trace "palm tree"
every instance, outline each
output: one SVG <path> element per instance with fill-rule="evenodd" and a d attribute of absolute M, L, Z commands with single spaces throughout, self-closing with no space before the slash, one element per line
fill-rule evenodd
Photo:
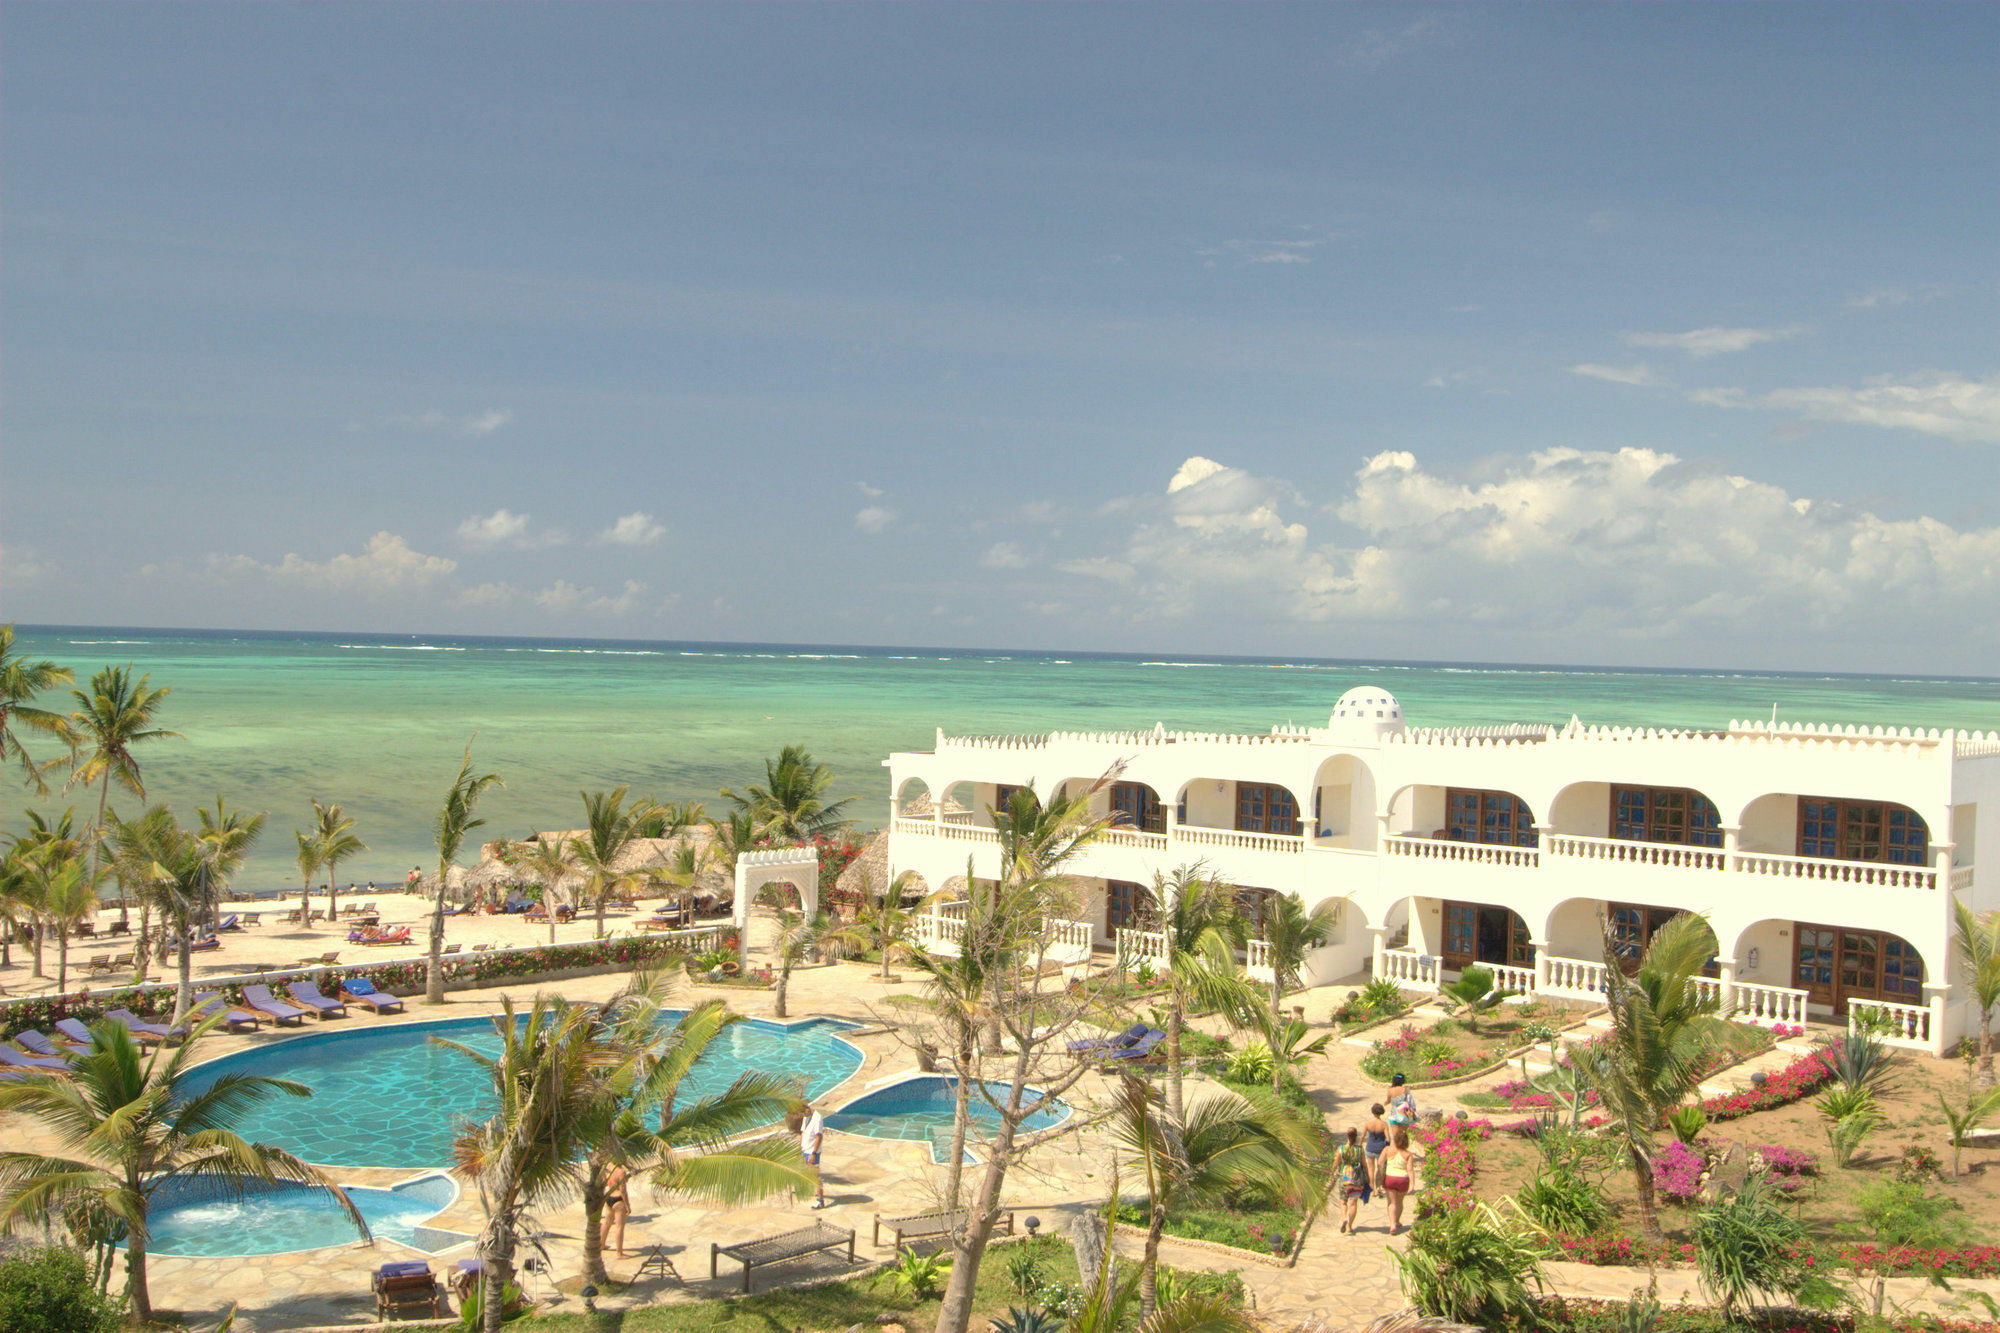
<path fill-rule="evenodd" d="M 43 693 L 73 680 L 72 671 L 48 660 L 30 660 L 15 649 L 15 624 L 0 625 L 0 764 L 10 757 L 17 761 L 30 785 L 39 793 L 47 793 L 42 774 L 46 769 L 34 762 L 21 743 L 16 726 L 62 737 L 65 733 L 63 716 L 31 706 L 31 701 Z"/>
<path fill-rule="evenodd" d="M 1145 1271 L 1121 1280 L 1117 1273 L 1114 1241 L 1118 1227 L 1114 1216 L 1103 1239 L 1096 1273 L 1083 1275 L 1087 1283 L 1060 1329 L 1061 1333 L 1119 1333 L 1135 1327 L 1130 1308 L 1140 1297 L 1146 1278 Z M 1264 1326 L 1257 1317 L 1229 1298 L 1184 1291 L 1155 1307 L 1150 1317 L 1136 1324 L 1138 1333 L 1258 1333 Z M 1451 1333 L 1447 1330 L 1412 1330 L 1412 1333 Z M 1115 1176 L 1112 1195 L 1118 1197 Z"/>
<path fill-rule="evenodd" d="M 163 926 L 177 937 L 179 975 L 172 1023 L 178 1026 L 192 1006 L 192 934 L 201 923 L 211 920 L 229 881 L 241 867 L 249 847 L 262 830 L 266 816 L 230 810 L 218 796 L 214 810 L 199 809 L 199 830 L 183 830 L 164 806 L 151 807 L 140 819 L 128 823 L 114 820 L 112 838 L 121 862 L 146 866 L 142 880 L 150 886 L 149 897 L 160 907 Z"/>
<path fill-rule="evenodd" d="M 80 854 L 58 856 L 46 849 L 24 855 L 22 865 L 30 900 L 41 919 L 56 931 L 58 942 L 57 993 L 66 991 L 68 945 L 71 932 L 80 921 L 95 914 L 99 904 L 98 891 L 104 873 L 91 871 Z"/>
<path fill-rule="evenodd" d="M 706 823 L 712 835 L 708 845 L 718 869 L 727 874 L 733 874 L 738 860 L 741 856 L 756 849 L 761 836 L 754 818 L 748 811 L 738 810 L 719 819 L 711 817 Z"/>
<path fill-rule="evenodd" d="M 1233 887 L 1211 876 L 1198 864 L 1177 868 L 1170 877 L 1155 877 L 1153 918 L 1164 939 L 1163 979 L 1166 989 L 1168 1072 L 1166 1099 L 1168 1114 L 1177 1119 L 1183 1114 L 1182 1088 L 1184 1071 L 1182 1038 L 1190 1011 L 1219 1010 L 1236 1017 L 1258 1008 L 1255 994 L 1236 962 L 1235 950 L 1243 945 L 1246 932 Z"/>
<path fill-rule="evenodd" d="M 1664 1117 L 1680 1105 L 1701 1083 L 1700 1055 L 1708 1042 L 1717 1038 L 1719 997 L 1692 984 L 1716 949 L 1714 936 L 1703 916 L 1682 912 L 1654 932 L 1636 973 L 1628 978 L 1623 970 L 1617 944 L 1605 925 L 1606 1000 L 1614 1026 L 1604 1043 L 1594 1082 L 1605 1110 L 1617 1118 L 1637 1190 L 1641 1231 L 1650 1239 L 1662 1238 L 1655 1208 L 1652 1140 Z"/>
<path fill-rule="evenodd" d="M 605 1282 L 601 1228 L 605 1181 L 614 1162 L 649 1172 L 655 1190 L 735 1206 L 787 1191 L 799 1197 L 811 1190 L 817 1173 L 803 1161 L 795 1138 L 777 1135 L 731 1144 L 732 1137 L 771 1123 L 801 1104 L 797 1091 L 785 1075 L 746 1071 L 727 1090 L 684 1106 L 678 1102 L 681 1083 L 719 1035 L 743 1020 L 718 999 L 706 1000 L 667 1025 L 664 1007 L 673 992 L 673 973 L 641 973 L 597 1013 L 598 1040 L 622 1057 L 603 1084 L 612 1123 L 591 1149 L 583 1191 L 585 1281 Z"/>
<path fill-rule="evenodd" d="M 792 972 L 800 963 L 835 958 L 864 943 L 865 935 L 852 924 L 843 925 L 822 911 L 810 917 L 783 905 L 781 884 L 766 887 L 766 897 L 774 903 L 777 920 L 777 933 L 773 942 L 777 971 L 774 999 L 774 1016 L 782 1020 L 788 1016 L 786 1004 L 789 980 Z"/>
<path fill-rule="evenodd" d="M 179 733 L 154 726 L 154 716 L 170 693 L 170 688 L 148 689 L 149 674 L 133 679 L 130 667 L 105 667 L 91 677 L 89 692 L 70 691 L 78 706 L 63 723 L 75 759 L 68 785 L 99 783 L 101 800 L 93 829 L 101 847 L 94 860 L 94 868 L 102 865 L 101 841 L 105 832 L 108 789 L 114 781 L 143 802 L 146 796 L 143 777 L 133 748 L 159 740 L 181 737 Z M 121 880 L 120 925 L 128 922 L 129 914 Z"/>
<path fill-rule="evenodd" d="M 1306 959 L 1310 951 L 1330 943 L 1337 934 L 1342 900 L 1337 898 L 1324 899 L 1308 911 L 1298 894 L 1278 895 L 1269 900 L 1263 923 L 1264 939 L 1268 946 L 1273 974 L 1270 1010 L 1274 1018 L 1282 1016 L 1282 1003 L 1286 993 L 1298 987 Z"/>
<path fill-rule="evenodd" d="M 1963 901 L 1955 898 L 1953 904 L 1956 921 L 1955 943 L 1980 1012 L 1980 1042 L 1976 1081 L 1979 1087 L 1992 1087 L 1995 1080 L 1991 1023 L 1993 1010 L 2000 1004 L 2000 911 L 1976 912 Z"/>
<path fill-rule="evenodd" d="M 18 857 L 14 868 L 17 876 L 15 887 L 22 896 L 22 904 L 32 924 L 35 955 L 33 975 L 44 976 L 43 949 L 46 937 L 46 919 L 41 910 L 42 888 L 31 868 L 32 860 L 48 865 L 81 858 L 86 842 L 74 831 L 74 809 L 66 809 L 61 815 L 50 819 L 35 811 L 26 812 L 29 829 L 13 839 L 13 848 Z"/>
<path fill-rule="evenodd" d="M 327 918 L 330 925 L 336 918 L 335 872 L 339 863 L 367 849 L 367 844 L 354 834 L 355 821 L 345 816 L 338 801 L 323 807 L 317 799 L 312 799 L 315 818 L 315 841 L 318 847 L 319 859 L 327 874 L 328 905 Z M 310 911 L 301 919 L 309 921 Z"/>
<path fill-rule="evenodd" d="M 801 844 L 851 827 L 852 821 L 841 816 L 852 798 L 828 804 L 823 798 L 836 777 L 829 767 L 816 763 L 803 747 L 787 745 L 775 760 L 766 759 L 766 784 L 749 786 L 742 796 L 726 788 L 720 793 L 753 821 L 761 836 L 782 843 Z"/>
<path fill-rule="evenodd" d="M 1272 1054 L 1272 1090 L 1275 1095 L 1282 1089 L 1284 1076 L 1287 1071 L 1299 1069 L 1312 1058 L 1323 1054 L 1335 1034 L 1328 1032 L 1312 1036 L 1308 1024 L 1298 1019 L 1273 1018 L 1261 1006 L 1251 1008 L 1250 1015 L 1261 1039 Z"/>
<path fill-rule="evenodd" d="M 29 1073 L 0 1085 L 0 1113 L 22 1114 L 60 1144 L 63 1155 L 21 1151 L 0 1151 L 0 1227 L 61 1220 L 64 1208 L 80 1202 L 92 1204 L 127 1228 L 127 1292 L 132 1320 L 149 1328 L 153 1318 L 147 1279 L 148 1214 L 156 1194 L 177 1180 L 197 1180 L 225 1194 L 242 1194 L 255 1182 L 293 1181 L 329 1189 L 366 1240 L 368 1229 L 344 1192 L 317 1170 L 284 1150 L 244 1140 L 234 1127 L 256 1104 L 276 1095 L 307 1097 L 311 1091 L 297 1082 L 237 1074 L 226 1075 L 197 1092 L 188 1074 L 200 1043 L 192 1038 L 177 1048 L 141 1052 L 129 1030 L 108 1021 L 93 1028 L 91 1049 L 62 1074 Z"/>
<path fill-rule="evenodd" d="M 1299 1165 L 1317 1155 L 1316 1131 L 1273 1101 L 1255 1101 L 1226 1091 L 1205 1099 L 1183 1117 L 1164 1111 L 1159 1095 L 1144 1080 L 1123 1073 L 1114 1114 L 1114 1132 L 1125 1151 L 1127 1164 L 1136 1167 L 1146 1184 L 1148 1226 L 1142 1260 L 1140 1320 L 1151 1317 L 1157 1304 L 1158 1250 L 1167 1219 L 1173 1209 L 1218 1206 L 1247 1192 L 1284 1193 L 1300 1185 L 1307 1171 Z"/>
<path fill-rule="evenodd" d="M 863 902 L 852 925 L 868 947 L 880 950 L 880 977 L 885 982 L 889 981 L 892 956 L 907 938 L 912 924 L 919 912 L 939 898 L 941 890 L 922 897 L 915 905 L 906 907 L 903 902 L 909 883 L 917 878 L 916 871 L 905 871 L 879 894 L 874 892 L 869 877 L 862 874 Z"/>
<path fill-rule="evenodd" d="M 302 876 L 302 895 L 299 921 L 302 926 L 309 925 L 311 917 L 310 894 L 313 878 L 323 863 L 318 833 L 309 834 L 295 828 L 294 833 L 296 845 L 296 864 Z"/>
<path fill-rule="evenodd" d="M 547 912 L 550 944 L 555 944 L 557 933 L 557 905 L 561 880 L 577 872 L 570 858 L 571 840 L 537 836 L 533 839 L 503 844 L 499 858 L 511 868 L 526 874 L 544 886 L 543 905 Z"/>
<path fill-rule="evenodd" d="M 488 1070 L 499 1105 L 488 1121 L 463 1126 L 453 1143 L 454 1174 L 477 1187 L 488 1220 L 477 1241 L 481 1268 L 481 1327 L 488 1333 L 501 1329 L 517 1229 L 525 1212 L 577 1192 L 594 1127 L 601 1127 L 601 1078 L 618 1058 L 595 1040 L 593 1010 L 571 1005 L 559 997 L 538 995 L 525 1016 L 517 1017 L 511 997 L 502 997 L 503 1011 L 491 1020 L 501 1048 L 494 1057 L 438 1036 L 430 1040 L 473 1059 Z"/>
<path fill-rule="evenodd" d="M 0 862 L 0 966 L 11 966 L 11 947 L 17 934 L 25 929 L 32 933 L 35 917 L 32 886 L 24 865 L 25 851 L 19 845 L 9 848 Z"/>
<path fill-rule="evenodd" d="M 611 792 L 580 792 L 585 805 L 586 823 L 582 836 L 572 842 L 578 872 L 584 877 L 585 893 L 595 902 L 596 938 L 604 938 L 607 899 L 614 891 L 633 888 L 651 878 L 647 872 L 619 866 L 626 852 L 641 835 L 641 824 L 652 811 L 645 801 L 636 802 L 629 810 L 622 808 L 628 787 L 620 786 Z"/>
<path fill-rule="evenodd" d="M 435 1004 L 444 1002 L 442 951 L 447 872 L 452 866 L 468 833 L 484 825 L 474 814 L 479 798 L 489 786 L 503 785 L 497 773 L 473 776 L 470 745 L 468 741 L 459 771 L 447 793 L 436 820 L 435 829 L 439 858 L 435 900 L 430 929 L 425 1001 Z"/>

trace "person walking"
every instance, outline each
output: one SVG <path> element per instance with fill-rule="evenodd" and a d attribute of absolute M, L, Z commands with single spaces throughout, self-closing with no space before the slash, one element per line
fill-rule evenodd
<path fill-rule="evenodd" d="M 824 1173 L 819 1172 L 824 1135 L 824 1120 L 819 1110 L 809 1105 L 806 1116 L 800 1127 L 799 1136 L 800 1149 L 806 1163 L 816 1169 L 815 1194 L 812 1208 L 816 1210 L 825 1208 Z"/>
<path fill-rule="evenodd" d="M 621 1163 L 615 1163 L 606 1177 L 602 1216 L 600 1240 L 601 1247 L 612 1248 L 615 1233 L 615 1256 L 621 1260 L 627 1258 L 624 1245 L 626 1225 L 631 1213 L 629 1194 L 629 1170 Z"/>
<path fill-rule="evenodd" d="M 1391 1126 L 1413 1126 L 1420 1117 L 1413 1091 L 1406 1086 L 1406 1075 L 1399 1073 L 1392 1077 L 1387 1096 L 1388 1122 Z"/>
<path fill-rule="evenodd" d="M 1385 1107 L 1380 1102 L 1370 1107 L 1370 1119 L 1362 1126 L 1365 1137 L 1364 1148 L 1368 1179 L 1371 1190 L 1381 1188 L 1381 1158 L 1389 1142 L 1390 1126 L 1384 1118 Z M 1369 1200 L 1369 1193 L 1365 1192 L 1362 1201 L 1365 1205 Z"/>
<path fill-rule="evenodd" d="M 1346 1143 L 1337 1150 L 1334 1166 L 1334 1187 L 1343 1209 L 1343 1219 L 1339 1231 L 1353 1235 L 1358 1208 L 1369 1192 L 1368 1168 L 1359 1142 L 1359 1132 L 1351 1126 L 1346 1132 Z"/>
<path fill-rule="evenodd" d="M 1392 1237 L 1400 1233 L 1403 1203 L 1414 1183 L 1416 1157 L 1410 1150 L 1408 1130 L 1398 1124 L 1392 1128 L 1389 1145 L 1382 1157 L 1382 1185 L 1386 1196 Z"/>

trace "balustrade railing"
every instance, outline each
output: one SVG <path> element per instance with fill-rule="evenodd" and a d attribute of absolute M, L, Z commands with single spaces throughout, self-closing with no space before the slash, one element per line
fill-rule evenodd
<path fill-rule="evenodd" d="M 1440 979 L 1439 960 L 1433 956 L 1421 955 L 1409 950 L 1386 950 L 1383 954 L 1382 977 L 1391 981 L 1403 989 L 1430 992 L 1437 991 Z"/>
<path fill-rule="evenodd" d="M 1088 923 L 1071 919 L 1047 918 L 1043 921 L 1045 941 L 1049 955 L 1079 963 L 1090 955 L 1094 941 L 1093 931 Z"/>
<path fill-rule="evenodd" d="M 1535 989 L 1535 972 L 1533 968 L 1501 964 L 1482 964 L 1478 965 L 1485 968 L 1493 975 L 1495 991 L 1515 992 L 1514 998 L 1524 999 L 1533 996 Z"/>
<path fill-rule="evenodd" d="M 1541 863 L 1538 848 L 1390 835 L 1382 841 L 1385 855 L 1512 868 L 1535 868 Z"/>
<path fill-rule="evenodd" d="M 1734 868 L 1738 873 L 1778 878 L 1849 884 L 1861 886 L 1933 889 L 1937 885 L 1934 867 L 1866 862 L 1820 857 L 1806 857 L 1760 852 L 1739 852 L 1734 855 Z"/>
<path fill-rule="evenodd" d="M 1766 1027 L 1780 1025 L 1804 1027 L 1807 1022 L 1809 992 L 1799 989 L 1771 986 L 1758 983 L 1736 982 L 1733 986 L 1735 1010 L 1733 1016 L 1739 1021 Z"/>
<path fill-rule="evenodd" d="M 1932 1010 L 1928 1007 L 1897 1002 L 1848 998 L 1847 1002 L 1849 1031 L 1853 1031 L 1870 1016 L 1878 1016 L 1875 1021 L 1883 1025 L 1882 1040 L 1889 1045 L 1939 1053 L 1932 1027 Z"/>
<path fill-rule="evenodd" d="M 1551 834 L 1546 839 L 1547 851 L 1555 856 L 1592 861 L 1695 870 L 1720 870 L 1724 868 L 1724 852 L 1720 849 L 1675 844 L 1557 834 Z"/>
<path fill-rule="evenodd" d="M 1091 845 L 1155 850 L 1164 848 L 1167 842 L 1165 833 L 1150 833 L 1128 828 L 1110 828 L 1101 833 Z"/>
<path fill-rule="evenodd" d="M 1296 854 L 1303 852 L 1305 840 L 1302 835 L 1291 835 L 1218 829 L 1177 824 L 1168 836 L 1170 841 L 1222 848 Z"/>
<path fill-rule="evenodd" d="M 1117 933 L 1116 963 L 1120 971 L 1128 970 L 1142 960 L 1149 963 L 1157 970 L 1166 967 L 1168 955 L 1165 933 L 1144 931 L 1131 928 L 1121 928 Z"/>
<path fill-rule="evenodd" d="M 1548 955 L 1543 955 L 1542 964 L 1546 968 L 1547 981 L 1537 988 L 1543 993 L 1592 1000 L 1602 997 L 1607 988 L 1607 969 L 1603 963 Z"/>
<path fill-rule="evenodd" d="M 1950 877 L 1950 890 L 1959 891 L 1971 887 L 1974 877 L 1974 867 L 1970 865 L 1959 866 L 1955 865 L 1952 869 Z"/>

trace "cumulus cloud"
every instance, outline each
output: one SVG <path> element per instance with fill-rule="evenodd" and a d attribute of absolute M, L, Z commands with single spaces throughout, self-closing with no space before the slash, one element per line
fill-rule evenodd
<path fill-rule="evenodd" d="M 1627 367 L 1585 363 L 1569 367 L 1569 373 L 1619 384 L 1649 387 L 1671 387 L 1670 382 L 1659 376 L 1647 365 L 1642 363 Z"/>
<path fill-rule="evenodd" d="M 576 585 L 566 580 L 558 579 L 548 587 L 527 595 L 532 604 L 543 611 L 558 614 L 582 613 L 599 616 L 614 616 L 626 614 L 636 606 L 646 590 L 646 585 L 636 580 L 626 580 L 620 592 L 610 595 L 599 595 L 594 587 Z"/>
<path fill-rule="evenodd" d="M 880 498 L 884 493 L 883 489 L 873 485 L 863 480 L 857 480 L 856 485 L 857 489 L 865 496 L 872 498 Z"/>
<path fill-rule="evenodd" d="M 514 422 L 512 409 L 494 408 L 468 414 L 450 414 L 436 410 L 412 414 L 396 414 L 385 419 L 384 424 L 393 427 L 446 433 L 475 438 L 489 435 Z"/>
<path fill-rule="evenodd" d="M 1026 568 L 1030 562 L 1017 543 L 1009 541 L 993 543 L 979 558 L 980 566 L 987 569 L 1009 570 Z"/>
<path fill-rule="evenodd" d="M 2000 374 L 1976 381 L 1933 370 L 1899 380 L 1892 377 L 1874 377 L 1858 387 L 1793 388 L 1769 391 L 1757 400 L 1760 406 L 1795 411 L 1813 419 L 1909 429 L 1960 441 L 2000 443 Z"/>
<path fill-rule="evenodd" d="M 55 561 L 43 558 L 32 548 L 15 545 L 0 545 L 0 585 L 17 589 L 42 583 L 57 573 L 60 568 Z"/>
<path fill-rule="evenodd" d="M 1792 338 L 1804 332 L 1804 326 L 1791 325 L 1779 328 L 1736 328 L 1713 326 L 1676 333 L 1629 332 L 1623 335 L 1624 341 L 1630 346 L 1676 350 L 1696 359 L 1743 351 L 1756 345 Z"/>
<path fill-rule="evenodd" d="M 619 517 L 611 526 L 598 534 L 599 543 L 631 546 L 642 546 L 656 543 L 665 536 L 666 530 L 650 513 L 636 512 Z"/>
<path fill-rule="evenodd" d="M 1750 634 L 1769 624 L 1839 635 L 1865 625 L 1925 620 L 1970 624 L 2000 599 L 2000 527 L 1960 530 L 1931 518 L 1887 519 L 1862 509 L 1790 495 L 1778 487 L 1653 450 L 1592 451 L 1559 448 L 1497 460 L 1471 476 L 1431 470 L 1407 452 L 1384 452 L 1365 461 L 1345 489 L 1314 506 L 1282 483 L 1199 457 L 1182 464 L 1165 493 L 1134 504 L 1135 523 L 1115 550 L 1058 566 L 1077 580 L 1066 590 L 1075 599 L 1105 580 L 1120 590 L 1097 611 L 1138 620 L 1174 616 L 1205 624 L 1259 622 L 1448 624 L 1495 635 L 1567 636 L 1580 642 L 1695 636 L 1720 630 Z"/>
<path fill-rule="evenodd" d="M 1914 288 L 1895 286 L 1876 288 L 1849 298 L 1846 303 L 1850 309 L 1870 309 L 1896 306 L 1935 299 L 1945 294 L 1946 289 L 1942 285 L 1932 284 Z"/>
<path fill-rule="evenodd" d="M 1021 521 L 1037 524 L 1048 524 L 1054 522 L 1057 515 L 1056 505 L 1050 500 L 1038 500 L 1025 503 L 1017 510 Z"/>
<path fill-rule="evenodd" d="M 567 537 L 560 529 L 549 528 L 537 533 L 530 531 L 530 514 L 515 513 L 503 507 L 489 515 L 468 517 L 456 528 L 456 534 L 463 543 L 478 549 L 492 549 L 505 546 L 527 549 L 565 544 Z"/>
<path fill-rule="evenodd" d="M 370 538 L 361 552 L 337 554 L 320 562 L 290 552 L 276 563 L 261 562 L 247 555 L 210 555 L 201 570 L 210 579 L 224 581 L 261 578 L 296 587 L 324 591 L 375 596 L 433 588 L 451 578 L 458 563 L 447 557 L 425 555 L 413 549 L 402 536 L 381 530 Z"/>
<path fill-rule="evenodd" d="M 898 512 L 892 508 L 876 505 L 872 505 L 863 508 L 856 513 L 854 523 L 857 530 L 871 534 L 880 534 L 898 517 Z"/>

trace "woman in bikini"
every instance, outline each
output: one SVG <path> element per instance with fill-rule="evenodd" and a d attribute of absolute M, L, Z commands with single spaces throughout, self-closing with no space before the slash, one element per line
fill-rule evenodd
<path fill-rule="evenodd" d="M 1370 1119 L 1363 1125 L 1364 1147 L 1369 1183 L 1375 1189 L 1381 1189 L 1381 1158 L 1389 1143 L 1390 1126 L 1384 1118 L 1384 1106 L 1378 1102 L 1370 1107 Z M 1368 1197 L 1364 1192 L 1363 1202 L 1367 1203 Z"/>
<path fill-rule="evenodd" d="M 625 1228 L 631 1212 L 629 1196 L 629 1171 L 621 1164 L 614 1164 L 606 1178 L 600 1241 L 602 1247 L 611 1249 L 614 1232 L 616 1237 L 615 1256 L 621 1260 L 627 1257 L 624 1249 Z"/>
<path fill-rule="evenodd" d="M 1337 1150 L 1334 1166 L 1334 1180 L 1336 1195 L 1342 1201 L 1343 1219 L 1339 1231 L 1353 1235 L 1357 1210 L 1369 1188 L 1367 1167 L 1359 1142 L 1359 1132 L 1351 1126 L 1346 1132 L 1346 1143 Z"/>
<path fill-rule="evenodd" d="M 1414 1183 L 1415 1157 L 1410 1149 L 1407 1129 L 1399 1125 L 1392 1128 L 1389 1146 L 1381 1157 L 1382 1186 L 1387 1198 L 1391 1236 L 1399 1235 L 1404 1199 Z"/>

